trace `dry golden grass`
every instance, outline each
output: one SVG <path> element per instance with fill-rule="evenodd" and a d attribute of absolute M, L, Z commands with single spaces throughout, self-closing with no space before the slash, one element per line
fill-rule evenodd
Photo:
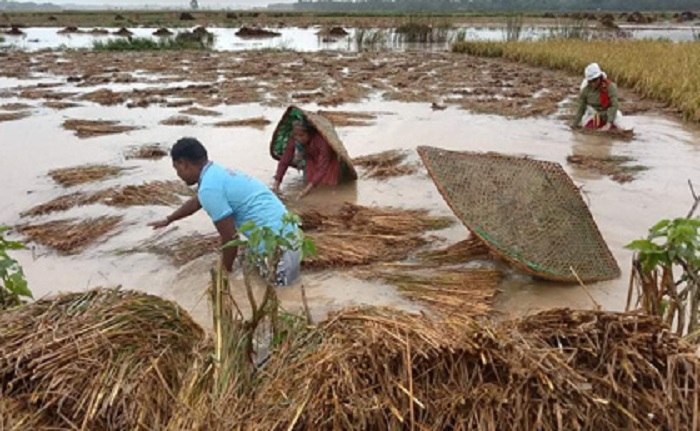
<path fill-rule="evenodd" d="M 37 224 L 29 224 L 17 226 L 17 231 L 26 237 L 26 241 L 40 244 L 65 254 L 75 254 L 96 243 L 105 239 L 115 231 L 122 219 L 122 216 L 101 216 L 80 221 L 75 219 L 66 219 Z"/>
<path fill-rule="evenodd" d="M 125 169 L 117 166 L 101 165 L 83 165 L 75 167 L 56 169 L 48 172 L 48 175 L 55 181 L 65 187 L 69 187 L 81 184 L 96 182 L 117 176 Z"/>
<path fill-rule="evenodd" d="M 623 86 L 631 88 L 641 96 L 667 103 L 681 112 L 686 120 L 700 121 L 700 73 L 700 43 L 677 43 L 666 41 L 638 40 L 591 41 L 577 40 L 548 40 L 534 42 L 458 42 L 453 47 L 453 51 L 488 57 L 499 57 L 543 67 L 564 70 L 583 77 L 583 70 L 589 63 L 598 62 L 612 80 Z"/>

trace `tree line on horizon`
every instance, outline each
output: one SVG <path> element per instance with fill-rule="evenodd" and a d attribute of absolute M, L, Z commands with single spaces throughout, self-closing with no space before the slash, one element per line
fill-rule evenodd
<path fill-rule="evenodd" d="M 671 11 L 696 10 L 700 9 L 700 0 L 604 0 L 299 0 L 294 5 L 295 10 L 356 10 L 360 11 L 403 10 L 463 11 L 555 11 L 559 12 L 604 10 L 609 11 Z"/>

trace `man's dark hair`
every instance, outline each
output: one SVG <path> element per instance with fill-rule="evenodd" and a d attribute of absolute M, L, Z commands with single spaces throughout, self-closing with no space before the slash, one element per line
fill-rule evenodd
<path fill-rule="evenodd" d="M 195 138 L 185 137 L 187 138 L 182 138 L 177 141 L 172 148 L 170 154 L 173 161 L 184 159 L 195 163 L 207 161 L 208 157 L 206 148 Z"/>

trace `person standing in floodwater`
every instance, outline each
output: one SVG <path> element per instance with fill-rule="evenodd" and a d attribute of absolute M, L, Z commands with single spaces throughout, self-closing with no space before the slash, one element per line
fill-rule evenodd
<path fill-rule="evenodd" d="M 596 129 L 602 131 L 607 131 L 613 129 L 622 129 L 621 124 L 622 114 L 619 110 L 619 104 L 616 84 L 609 80 L 607 76 L 596 62 L 587 66 L 584 71 L 584 80 L 581 85 L 581 90 L 577 102 L 577 110 L 572 125 L 573 129 L 581 127 L 588 129 Z"/>
<path fill-rule="evenodd" d="M 165 219 L 148 224 L 155 229 L 163 228 L 178 220 L 188 217 L 203 208 L 212 220 L 221 238 L 221 243 L 225 244 L 236 238 L 238 233 L 247 234 L 240 230 L 242 225 L 252 220 L 258 228 L 267 227 L 276 232 L 281 232 L 283 225 L 282 217 L 288 212 L 282 201 L 262 182 L 239 171 L 229 169 L 208 160 L 207 149 L 195 138 L 182 138 L 175 143 L 170 152 L 174 168 L 181 179 L 189 186 L 198 185 L 197 196 L 190 199 Z M 276 285 L 285 286 L 295 283 L 300 275 L 301 251 L 288 249 L 283 251 L 276 269 Z M 236 247 L 223 248 L 223 266 L 230 273 L 238 251 Z M 288 226 L 289 231 L 295 228 Z"/>
<path fill-rule="evenodd" d="M 314 187 L 321 185 L 335 186 L 339 184 L 342 175 L 340 162 L 337 155 L 331 146 L 317 130 L 305 120 L 298 120 L 293 122 L 293 131 L 288 141 L 284 152 L 279 161 L 272 189 L 275 193 L 279 193 L 281 183 L 287 171 L 290 166 L 300 167 L 304 172 L 305 188 L 298 194 L 298 199 L 304 198 Z"/>

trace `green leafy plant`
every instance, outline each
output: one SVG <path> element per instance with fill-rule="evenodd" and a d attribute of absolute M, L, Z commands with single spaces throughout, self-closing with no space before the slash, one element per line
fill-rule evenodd
<path fill-rule="evenodd" d="M 692 217 L 692 209 L 687 218 L 661 220 L 651 228 L 647 238 L 633 241 L 625 247 L 636 252 L 633 260 L 632 279 L 628 295 L 627 308 L 630 309 L 635 285 L 637 288 L 637 306 L 647 313 L 661 317 L 670 326 L 675 326 L 677 334 L 694 333 L 700 329 L 699 315 L 700 309 L 700 219 Z"/>
<path fill-rule="evenodd" d="M 305 303 L 306 317 L 285 312 L 280 306 L 276 293 L 276 269 L 284 250 L 299 250 L 302 258 L 316 254 L 315 244 L 300 230 L 301 220 L 297 215 L 286 213 L 282 219 L 282 227 L 278 230 L 258 226 L 253 222 L 244 223 L 239 230 L 247 237 L 228 242 L 224 247 L 246 247 L 246 252 L 242 259 L 245 289 L 251 309 L 249 317 L 244 317 L 243 312 L 231 293 L 229 283 L 220 264 L 218 271 L 212 271 L 212 287 L 210 291 L 215 338 L 214 358 L 215 368 L 215 382 L 218 395 L 233 391 L 244 396 L 252 387 L 256 366 L 262 352 L 268 354 L 289 338 L 303 330 L 312 319 Z M 265 283 L 264 297 L 259 302 L 254 294 L 253 277 L 255 272 L 260 272 Z M 305 297 L 302 285 L 302 299 Z"/>
<path fill-rule="evenodd" d="M 22 304 L 27 299 L 32 299 L 32 294 L 28 287 L 22 268 L 17 261 L 8 254 L 8 250 L 20 250 L 26 248 L 21 242 L 10 241 L 5 238 L 5 233 L 11 228 L 0 226 L 0 283 L 0 309 L 14 307 Z"/>

